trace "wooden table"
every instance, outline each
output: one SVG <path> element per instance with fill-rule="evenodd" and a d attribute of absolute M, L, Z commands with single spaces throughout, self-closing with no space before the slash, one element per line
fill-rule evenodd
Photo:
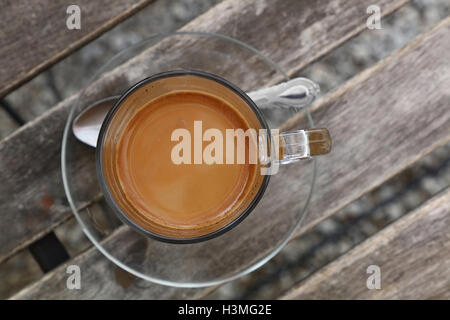
<path fill-rule="evenodd" d="M 400 50 L 350 80 L 337 90 L 316 103 L 310 110 L 317 126 L 330 128 L 333 138 L 333 152 L 321 160 L 314 195 L 305 221 L 297 236 L 310 229 L 345 206 L 450 141 L 450 17 Z M 447 189 L 303 281 L 296 284 L 282 298 L 294 299 L 337 298 L 341 299 L 416 298 L 450 298 L 450 190 Z M 75 94 L 56 105 L 47 112 L 17 129 L 0 141 L 0 265 L 29 248 L 33 248 L 36 260 L 45 255 L 40 238 L 55 243 L 53 231 L 56 227 L 74 220 L 63 191 L 60 166 L 61 136 L 69 110 L 79 94 Z M 278 0 L 267 2 L 255 0 L 225 0 L 186 25 L 180 30 L 205 31 L 225 34 L 249 43 L 277 62 L 291 77 L 366 28 L 366 8 L 374 2 L 370 0 L 352 1 L 348 0 L 316 1 Z M 97 14 L 84 14 L 83 29 L 76 32 L 68 32 L 58 15 L 64 15 L 69 2 L 44 0 L 33 1 L 34 14 L 23 16 L 27 1 L 20 0 L 3 3 L 0 16 L 0 98 L 145 6 L 155 4 L 150 0 L 77 1 L 84 11 Z M 41 262 L 43 276 L 11 297 L 15 299 L 76 299 L 103 298 L 122 299 L 201 298 L 216 288 L 177 289 L 147 283 L 145 291 L 139 288 L 92 246 L 77 256 L 64 256 L 64 248 L 57 246 L 54 250 L 63 254 L 62 264 L 55 268 L 59 261 Z M 377 264 L 383 271 L 383 290 L 368 290 L 363 284 L 367 276 L 365 269 L 370 264 Z M 77 264 L 83 271 L 84 286 L 79 290 L 66 290 L 66 265 Z M 384 16 L 407 4 L 408 0 L 378 0 Z M 105 246 L 113 246 L 124 237 L 119 229 L 110 232 L 104 239 Z M 270 74 L 265 74 L 258 83 L 246 82 L 249 88 L 273 84 L 280 80 Z M 120 81 L 121 70 L 113 70 L 98 88 L 99 93 L 108 82 Z M 88 206 L 92 210 L 101 210 L 101 201 L 93 200 Z M 286 126 L 296 126 L 302 119 L 292 118 Z M 132 59 L 145 59 L 145 53 Z M 82 167 L 79 174 L 89 174 Z"/>

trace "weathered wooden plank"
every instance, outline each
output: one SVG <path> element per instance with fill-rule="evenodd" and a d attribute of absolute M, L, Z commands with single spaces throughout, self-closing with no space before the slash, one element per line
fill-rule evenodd
<path fill-rule="evenodd" d="M 434 29 L 401 51 L 379 63 L 374 67 L 353 79 L 342 88 L 314 106 L 313 116 L 320 124 L 329 128 L 333 138 L 334 147 L 332 153 L 319 161 L 319 171 L 316 191 L 306 220 L 301 231 L 308 229 L 343 206 L 402 170 L 424 155 L 450 140 L 450 115 L 448 111 L 450 92 L 449 53 L 450 47 L 450 17 Z M 275 192 L 264 197 L 264 210 L 270 213 L 262 212 L 249 218 L 253 219 L 248 230 L 249 238 L 245 241 L 246 246 L 241 248 L 243 253 L 254 245 L 251 241 L 256 233 L 265 233 L 268 242 L 273 241 L 274 229 L 278 229 L 291 222 L 285 213 L 298 202 L 298 191 L 307 173 L 298 170 L 295 166 L 289 165 L 285 171 L 280 170 L 281 178 L 277 182 L 269 184 L 269 188 L 278 189 L 280 183 L 287 184 L 292 191 L 281 196 Z M 61 277 L 57 271 L 30 290 L 26 289 L 17 295 L 18 298 L 44 298 L 58 291 L 61 297 L 70 296 L 53 277 Z M 204 256 L 212 255 L 215 261 L 226 261 L 232 255 L 235 263 L 242 263 L 242 259 L 231 254 L 226 250 L 230 245 L 218 248 L 213 245 L 208 249 L 198 246 Z M 124 230 L 104 243 L 115 242 L 120 238 L 126 243 L 130 239 L 128 232 Z M 92 291 L 101 290 L 103 284 L 108 282 L 107 278 L 92 284 Z M 301 124 L 301 118 L 290 123 L 290 127 Z M 100 252 L 90 251 L 100 261 Z M 283 214 L 271 215 L 275 209 Z M 416 76 L 417 70 L 422 70 L 420 78 Z M 86 265 L 84 269 L 89 270 L 93 265 Z M 230 240 L 225 233 L 224 241 Z M 79 261 L 75 257 L 74 264 Z"/>
<path fill-rule="evenodd" d="M 427 154 L 450 141 L 450 53 L 450 19 L 449 17 L 432 30 L 410 44 L 400 51 L 355 77 L 312 108 L 312 115 L 318 127 L 326 127 L 330 130 L 333 140 L 333 151 L 329 156 L 319 159 L 319 167 L 314 197 L 309 208 L 310 214 L 306 217 L 304 225 L 316 224 L 370 190 L 374 188 Z M 302 126 L 304 120 L 297 118 L 287 123 L 285 127 Z"/>
<path fill-rule="evenodd" d="M 88 250 L 67 263 L 59 267 L 52 272 L 46 275 L 41 279 L 12 297 L 10 299 L 39 299 L 45 296 L 45 299 L 165 299 L 169 298 L 174 299 L 199 298 L 212 289 L 180 289 L 152 284 L 134 277 L 116 266 L 102 255 L 99 252 L 96 248 L 93 247 Z M 136 245 L 132 238 L 128 239 L 124 228 L 119 228 L 113 234 L 106 246 L 107 250 L 115 246 L 121 246 L 126 250 Z M 70 290 L 66 288 L 66 283 L 68 275 L 66 272 L 67 266 L 75 264 L 81 267 L 81 288 L 78 290 Z M 50 288 L 43 288 L 42 283 L 53 283 Z M 84 269 L 84 266 L 90 266 L 89 269 Z M 101 283 L 101 285 L 92 285 Z"/>
<path fill-rule="evenodd" d="M 409 214 L 367 240 L 297 285 L 280 298 L 285 299 L 450 299 L 450 188 L 431 199 Z M 368 276 L 367 267 L 371 265 L 375 265 L 380 268 L 381 280 L 381 289 L 368 290 L 366 283 Z"/>
<path fill-rule="evenodd" d="M 60 168 L 60 144 L 64 123 L 70 108 L 79 96 L 75 94 L 33 121 L 27 124 L 0 143 L 0 213 L 2 217 L 0 225 L 0 262 L 18 250 L 44 234 L 72 215 L 62 188 Z M 183 30 L 206 30 L 230 35 L 251 43 L 278 62 L 290 73 L 335 47 L 364 27 L 365 23 L 365 8 L 370 4 L 370 0 L 361 1 L 357 4 L 347 0 L 341 0 L 330 3 L 326 1 L 316 1 L 313 6 L 307 1 L 282 0 L 271 1 L 269 6 L 260 6 L 261 1 L 249 1 L 227 0 L 217 6 L 187 25 Z M 80 161 L 78 175 L 83 184 L 82 192 L 88 197 L 97 191 L 84 186 L 95 185 L 95 177 L 91 174 L 94 164 L 94 152 L 90 148 L 80 145 L 79 147 L 84 154 Z M 122 69 L 118 68 L 96 84 L 92 90 L 98 92 L 98 98 L 117 93 L 117 89 L 128 85 L 131 80 L 125 77 Z M 261 70 L 261 77 L 256 80 L 244 75 L 240 84 L 249 87 L 263 85 L 275 79 L 274 75 L 264 78 L 260 60 L 247 57 L 246 63 L 249 69 Z M 150 61 L 153 53 L 152 49 L 127 63 L 127 67 L 133 67 L 140 72 L 145 72 L 143 61 Z M 389 13 L 408 1 L 404 0 L 393 1 L 385 0 L 379 2 L 384 14 Z M 237 68 L 222 66 L 224 76 L 228 71 L 233 78 Z M 278 36 L 276 41 L 265 33 L 286 35 Z M 171 49 L 170 44 L 166 43 L 158 47 Z M 194 51 L 191 56 L 185 55 L 186 59 L 193 56 L 198 57 L 198 52 Z M 269 27 L 271 32 L 261 32 Z M 259 18 L 264 13 L 264 19 Z"/>
<path fill-rule="evenodd" d="M 48 67 L 116 25 L 155 0 L 116 0 L 110 1 L 106 0 L 96 1 L 83 0 L 75 2 L 81 8 L 81 30 L 70 30 L 66 27 L 67 9 L 73 2 L 66 0 L 53 1 L 49 0 L 42 0 L 34 1 L 31 7 L 29 1 L 4 0 L 1 5 L 0 18 L 0 97 L 3 96 Z"/>

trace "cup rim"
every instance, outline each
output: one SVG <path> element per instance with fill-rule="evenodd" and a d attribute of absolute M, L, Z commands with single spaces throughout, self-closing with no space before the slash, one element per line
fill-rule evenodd
<path fill-rule="evenodd" d="M 186 244 L 202 242 L 220 236 L 235 227 L 245 219 L 253 210 L 262 198 L 270 180 L 270 175 L 265 175 L 257 193 L 244 211 L 228 224 L 208 234 L 190 238 L 179 238 L 164 236 L 148 230 L 144 228 L 131 219 L 118 205 L 112 196 L 107 185 L 103 170 L 102 158 L 103 156 L 103 144 L 106 131 L 116 111 L 120 108 L 121 104 L 129 95 L 137 90 L 144 85 L 160 79 L 169 77 L 190 75 L 197 76 L 213 80 L 233 91 L 251 108 L 261 125 L 266 131 L 269 139 L 271 139 L 270 129 L 263 115 L 260 110 L 254 102 L 245 92 L 229 81 L 217 75 L 197 70 L 187 69 L 185 70 L 175 70 L 158 73 L 143 79 L 133 85 L 124 92 L 108 112 L 102 124 L 97 141 L 96 154 L 96 168 L 99 184 L 107 203 L 113 210 L 118 218 L 123 222 L 127 224 L 133 229 L 144 235 L 153 239 L 168 243 L 177 244 Z"/>

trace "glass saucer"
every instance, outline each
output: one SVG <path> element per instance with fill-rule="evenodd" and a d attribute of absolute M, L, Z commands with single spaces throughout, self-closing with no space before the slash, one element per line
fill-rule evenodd
<path fill-rule="evenodd" d="M 247 92 L 267 86 L 281 80 L 288 80 L 286 73 L 276 64 L 256 49 L 238 40 L 223 35 L 199 32 L 176 33 L 155 35 L 119 52 L 105 64 L 99 67 L 95 74 L 82 90 L 68 116 L 62 143 L 62 173 L 65 192 L 74 214 L 88 238 L 106 257 L 121 268 L 138 277 L 158 284 L 179 287 L 202 287 L 215 285 L 235 279 L 258 268 L 279 252 L 289 239 L 298 229 L 303 219 L 311 197 L 316 173 L 316 160 L 306 160 L 281 166 L 278 173 L 272 176 L 264 196 L 249 216 L 233 229 L 218 237 L 203 242 L 190 244 L 171 244 L 149 238 L 121 223 L 103 199 L 97 178 L 95 162 L 95 149 L 79 142 L 72 133 L 72 122 L 79 113 L 97 101 L 113 96 L 121 95 L 125 90 L 140 80 L 156 73 L 179 69 L 193 69 L 215 74 L 228 80 Z M 308 108 L 295 108 L 275 107 L 261 110 L 271 127 L 276 127 L 295 115 L 300 119 L 295 129 L 314 127 Z"/>

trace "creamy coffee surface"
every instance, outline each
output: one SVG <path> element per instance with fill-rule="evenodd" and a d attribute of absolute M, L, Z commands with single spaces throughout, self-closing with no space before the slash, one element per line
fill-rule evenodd
<path fill-rule="evenodd" d="M 116 163 L 117 173 L 121 187 L 129 202 L 143 218 L 153 223 L 175 229 L 194 229 L 216 224 L 225 218 L 238 217 L 242 212 L 242 203 L 248 203 L 248 197 L 253 197 L 260 186 L 255 178 L 258 168 L 257 164 L 193 164 L 193 153 L 191 164 L 175 164 L 171 158 L 172 149 L 178 142 L 170 140 L 174 130 L 181 128 L 188 129 L 193 140 L 194 134 L 194 121 L 202 121 L 203 132 L 212 127 L 220 130 L 225 137 L 225 129 L 249 129 L 249 124 L 236 108 L 219 98 L 205 93 L 193 91 L 181 91 L 169 93 L 150 102 L 138 110 L 128 123 L 118 143 Z M 202 143 L 204 148 L 209 143 Z M 132 212 L 129 217 L 133 219 Z"/>

